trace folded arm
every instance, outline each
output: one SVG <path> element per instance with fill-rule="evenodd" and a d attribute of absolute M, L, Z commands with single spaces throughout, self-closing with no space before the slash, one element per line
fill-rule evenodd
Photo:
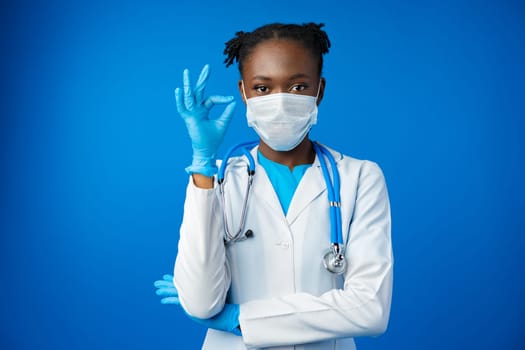
<path fill-rule="evenodd" d="M 390 311 L 393 277 L 393 258 L 390 231 L 390 209 L 387 191 L 383 175 L 380 169 L 375 163 L 365 162 L 361 170 L 358 193 L 352 221 L 349 228 L 349 237 L 346 247 L 346 257 L 348 261 L 348 269 L 345 274 L 344 289 L 333 289 L 320 296 L 303 293 L 268 299 L 251 301 L 240 305 L 240 322 L 244 342 L 250 347 L 271 347 L 314 342 L 345 337 L 372 336 L 382 334 L 387 328 Z"/>

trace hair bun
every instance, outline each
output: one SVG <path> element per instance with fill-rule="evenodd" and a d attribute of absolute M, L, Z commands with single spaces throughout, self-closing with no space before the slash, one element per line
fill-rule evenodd
<path fill-rule="evenodd" d="M 228 57 L 224 61 L 227 67 L 233 64 L 235 60 L 239 61 L 239 52 L 242 45 L 244 41 L 249 34 L 243 31 L 239 31 L 235 33 L 235 37 L 225 43 L 226 48 L 225 48 L 223 53 Z"/>
<path fill-rule="evenodd" d="M 243 39 L 249 34 L 243 31 L 239 31 L 235 33 L 236 37 L 242 40 Z"/>
<path fill-rule="evenodd" d="M 256 45 L 263 41 L 276 38 L 279 38 L 296 40 L 301 43 L 316 56 L 319 58 L 319 71 L 322 72 L 323 60 L 323 55 L 328 53 L 331 43 L 325 31 L 321 29 L 326 24 L 310 22 L 301 25 L 295 24 L 271 23 L 258 28 L 251 32 L 239 31 L 235 33 L 235 37 L 225 43 L 226 47 L 223 52 L 227 56 L 224 62 L 227 67 L 231 65 L 236 61 L 239 63 L 239 69 L 242 73 L 242 62 Z"/>

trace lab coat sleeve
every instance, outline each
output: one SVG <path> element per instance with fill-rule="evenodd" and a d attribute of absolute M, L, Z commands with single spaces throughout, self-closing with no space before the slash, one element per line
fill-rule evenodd
<path fill-rule="evenodd" d="M 354 211 L 349 229 L 349 239 L 346 250 L 348 269 L 345 273 L 344 289 L 333 289 L 319 296 L 301 293 L 275 298 L 247 302 L 240 305 L 240 324 L 244 341 L 248 348 L 279 346 L 307 343 L 339 338 L 361 336 L 376 336 L 386 331 L 390 312 L 393 277 L 393 258 L 391 240 L 390 208 L 386 185 L 381 169 L 373 162 L 365 161 L 362 165 L 359 177 L 359 186 Z"/>
<path fill-rule="evenodd" d="M 216 193 L 217 189 L 203 189 L 196 187 L 191 178 L 187 187 L 183 218 L 180 231 L 180 236 L 177 255 L 174 270 L 174 283 L 179 293 L 179 298 L 182 306 L 189 315 L 199 318 L 210 318 L 222 310 L 231 279 L 225 253 L 222 230 L 223 226 L 219 200 Z"/>

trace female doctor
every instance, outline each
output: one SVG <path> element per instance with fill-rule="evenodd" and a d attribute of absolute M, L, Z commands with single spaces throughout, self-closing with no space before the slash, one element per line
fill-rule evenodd
<path fill-rule="evenodd" d="M 204 90 L 209 72 L 208 66 L 204 67 L 194 87 L 190 83 L 189 73 L 185 69 L 183 89 L 175 89 L 177 108 L 185 123 L 192 143 L 194 162 L 185 170 L 190 174 L 174 274 L 154 283 L 163 303 L 178 303 L 192 319 L 209 327 L 202 349 L 237 349 L 258 348 L 293 349 L 355 349 L 354 336 L 378 336 L 386 330 L 390 313 L 393 273 L 389 199 L 382 171 L 375 162 L 352 158 L 309 139 L 309 130 L 317 121 L 317 107 L 322 100 L 326 82 L 322 77 L 323 55 L 329 51 L 330 42 L 321 24 L 308 23 L 303 25 L 273 24 L 263 26 L 251 32 L 239 32 L 225 45 L 227 67 L 237 60 L 241 78 L 238 84 L 241 97 L 246 106 L 248 123 L 259 136 L 259 142 L 239 149 L 245 154 L 217 162 L 215 156 L 231 118 L 235 104 L 233 97 L 215 96 L 204 98 Z M 216 104 L 227 104 L 220 118 L 210 120 L 208 111 Z"/>

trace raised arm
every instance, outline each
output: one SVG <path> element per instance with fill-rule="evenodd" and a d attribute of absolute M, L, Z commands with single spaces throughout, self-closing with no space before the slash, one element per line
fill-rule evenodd
<path fill-rule="evenodd" d="M 193 152 L 192 164 L 185 170 L 191 175 L 187 190 L 177 256 L 174 269 L 175 274 L 174 283 L 178 290 L 181 304 L 189 315 L 199 318 L 208 318 L 221 311 L 230 282 L 230 275 L 226 260 L 222 234 L 222 224 L 219 205 L 213 184 L 213 176 L 217 173 L 216 155 L 232 116 L 235 105 L 231 96 L 211 96 L 205 99 L 204 92 L 209 73 L 209 66 L 205 65 L 194 88 L 192 88 L 188 70 L 183 71 L 183 90 L 176 88 L 175 93 L 177 109 L 185 123 L 191 141 Z M 209 116 L 210 110 L 215 104 L 228 104 L 219 118 L 213 120 Z"/>

